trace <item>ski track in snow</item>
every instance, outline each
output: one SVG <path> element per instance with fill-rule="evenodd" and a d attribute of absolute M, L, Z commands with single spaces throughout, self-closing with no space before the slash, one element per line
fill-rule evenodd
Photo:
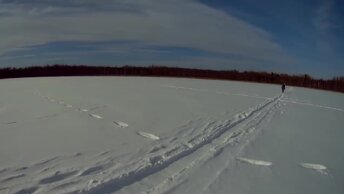
<path fill-rule="evenodd" d="M 257 95 L 250 95 L 238 93 L 231 93 L 215 91 L 210 90 L 193 88 L 180 86 L 168 85 L 160 85 L 161 87 L 165 87 L 169 88 L 178 89 L 188 90 L 200 92 L 214 93 L 216 94 L 234 96 L 239 96 L 253 98 L 257 98 L 262 99 L 271 100 L 271 98 Z M 290 103 L 306 106 L 309 106 L 324 109 L 332 110 L 337 111 L 344 112 L 344 109 L 340 108 L 322 105 L 305 102 L 294 99 L 286 98 L 282 98 L 284 99 L 280 99 L 280 101 Z"/>
<path fill-rule="evenodd" d="M 56 172 L 52 175 L 48 177 L 44 178 L 39 181 L 39 184 L 47 184 L 56 182 L 67 178 L 77 173 L 77 171 L 66 172 L 60 173 L 62 172 L 58 171 Z"/>
<path fill-rule="evenodd" d="M 333 107 L 321 105 L 305 102 L 303 102 L 291 99 L 283 99 L 280 101 L 284 102 L 296 104 L 301 105 L 314 107 L 324 109 L 332 110 L 337 111 L 344 112 L 344 109 Z"/>
<path fill-rule="evenodd" d="M 192 158 L 191 162 L 188 163 L 167 176 L 162 178 L 160 182 L 151 186 L 141 193 L 162 193 L 170 190 L 179 185 L 187 179 L 187 174 L 194 169 L 201 166 L 221 153 L 224 148 L 229 145 L 233 146 L 240 145 L 226 164 L 212 180 L 215 181 L 230 164 L 236 160 L 254 165 L 269 166 L 273 164 L 271 162 L 240 157 L 240 152 L 248 144 L 250 139 L 259 131 L 259 126 L 264 122 L 269 122 L 272 118 L 272 116 L 281 105 L 281 102 L 290 102 L 294 103 L 294 101 L 283 99 L 283 95 L 274 98 L 270 98 L 257 96 L 250 96 L 243 94 L 230 94 L 219 92 L 217 94 L 243 96 L 266 99 L 267 102 L 236 115 L 230 119 L 222 121 L 206 120 L 199 119 L 194 121 L 190 121 L 176 130 L 175 136 L 164 138 L 145 132 L 136 132 L 140 136 L 154 140 L 152 143 L 152 147 L 137 154 L 135 158 L 122 156 L 120 160 L 116 159 L 111 156 L 111 151 L 107 151 L 96 154 L 94 159 L 89 159 L 89 163 L 71 168 L 65 169 L 63 164 L 69 161 L 77 161 L 79 156 L 90 157 L 90 155 L 86 155 L 79 153 L 72 156 L 58 156 L 24 167 L 12 167 L 1 170 L 2 177 L 6 177 L 0 180 L 0 187 L 15 193 L 47 193 L 52 192 L 61 193 L 109 193 L 118 191 L 125 187 L 138 182 L 152 175 L 157 174 L 166 168 L 186 158 Z M 302 167 L 315 170 L 322 173 L 326 173 L 326 166 L 320 164 L 300 163 Z M 103 119 L 101 116 L 90 112 L 92 109 L 77 108 L 76 111 L 86 114 L 96 119 Z M 50 97 L 44 96 L 48 101 L 73 109 L 73 106 L 61 101 L 56 100 Z M 163 86 L 166 87 L 173 87 L 177 89 L 186 89 L 201 92 L 213 92 L 208 90 L 171 86 Z M 127 123 L 120 121 L 112 121 L 113 125 L 117 127 L 125 128 L 129 126 Z M 19 184 L 22 183 L 24 187 L 18 188 L 12 187 Z M 243 143 L 237 143 L 244 140 L 248 140 Z M 213 183 L 210 181 L 208 187 Z"/>
<path fill-rule="evenodd" d="M 15 194 L 30 194 L 35 192 L 38 188 L 39 187 L 32 187 L 28 188 L 22 189 L 14 193 Z"/>
<path fill-rule="evenodd" d="M 158 149 L 155 153 L 154 151 L 143 158 L 130 164 L 121 171 L 104 180 L 103 184 L 88 188 L 90 189 L 84 193 L 109 193 L 117 191 L 126 186 L 141 180 L 150 175 L 157 173 L 174 163 L 185 157 L 191 156 L 195 152 L 210 144 L 231 129 L 234 128 L 259 115 L 263 112 L 269 110 L 270 107 L 277 102 L 281 98 L 276 98 L 249 111 L 235 116 L 233 119 L 222 122 L 216 122 L 212 125 L 210 130 L 205 130 L 208 132 L 198 134 L 187 141 L 175 143 L 162 149 Z M 210 151 L 211 153 L 216 152 L 229 143 L 238 136 L 231 136 L 223 142 L 216 144 Z M 177 176 L 186 170 L 198 164 L 197 160 L 192 162 L 191 162 L 187 168 L 182 170 L 175 175 L 166 179 L 167 180 L 173 180 L 173 177 Z M 151 190 L 146 192 L 146 194 L 159 189 L 153 187 Z M 206 150 L 204 155 L 210 155 Z M 163 186 L 165 181 L 162 182 Z"/>
<path fill-rule="evenodd" d="M 65 156 L 60 156 L 36 163 L 14 174 L 14 171 L 5 172 L 9 177 L 26 173 L 24 177 L 18 177 L 18 179 L 8 180 L 4 186 L 12 186 L 11 182 L 17 183 L 22 179 L 26 178 L 25 188 L 18 188 L 17 192 L 30 190 L 32 187 L 35 192 L 42 193 L 48 193 L 53 190 L 58 192 L 59 187 L 63 193 L 109 193 L 117 191 L 124 187 L 137 182 L 151 175 L 158 173 L 173 164 L 184 158 L 193 157 L 193 153 L 197 152 L 201 152 L 201 157 L 197 158 L 182 169 L 151 188 L 147 193 L 151 191 L 159 191 L 163 188 L 167 188 L 170 183 L 175 181 L 175 178 L 181 176 L 189 170 L 207 160 L 221 153 L 222 148 L 233 143 L 242 136 L 249 133 L 252 128 L 245 130 L 238 130 L 247 125 L 258 125 L 259 121 L 253 122 L 256 118 L 265 119 L 264 115 L 279 102 L 280 96 L 254 108 L 236 115 L 230 119 L 222 121 L 213 121 L 203 122 L 203 126 L 198 126 L 199 122 L 193 122 L 191 121 L 181 128 L 188 129 L 191 131 L 178 130 L 181 136 L 176 139 L 173 137 L 162 139 L 156 135 L 144 132 L 137 132 L 141 136 L 153 139 L 155 143 L 154 149 L 147 149 L 145 153 L 138 154 L 136 158 L 121 157 L 121 160 L 114 160 L 108 152 L 104 152 L 97 155 L 96 160 L 92 160 L 85 166 L 74 167 L 70 169 L 64 169 L 62 164 L 71 160 L 76 160 L 81 155 Z M 31 181 L 29 185 L 27 182 L 30 178 L 37 181 Z M 38 181 L 36 177 L 41 177 Z M 67 184 L 72 182 L 76 184 Z M 85 154 L 84 157 L 89 157 Z"/>
<path fill-rule="evenodd" d="M 12 175 L 1 180 L 0 182 L 3 183 L 16 179 L 20 178 L 25 176 L 25 174 L 18 174 L 16 175 Z"/>
<path fill-rule="evenodd" d="M 280 106 L 276 100 L 276 104 L 271 105 L 271 107 L 264 110 L 260 110 L 255 114 L 250 116 L 247 112 L 235 116 L 235 118 L 245 118 L 239 124 L 232 127 L 231 130 L 226 131 L 222 136 L 218 138 L 213 140 L 204 150 L 209 150 L 202 153 L 201 156 L 195 159 L 190 163 L 182 168 L 176 171 L 171 175 L 166 178 L 159 184 L 155 185 L 148 190 L 142 192 L 142 194 L 153 193 L 163 193 L 168 192 L 172 190 L 181 185 L 183 181 L 187 180 L 188 171 L 192 170 L 195 166 L 199 167 L 210 160 L 220 154 L 225 147 L 229 145 L 240 145 L 236 150 L 232 150 L 231 154 L 231 158 L 227 159 L 227 164 L 223 167 L 219 169 L 217 176 L 213 178 L 213 180 L 204 188 L 209 188 L 212 183 L 216 180 L 235 159 L 235 156 L 239 155 L 244 148 L 248 145 L 253 135 L 257 131 L 256 127 L 264 121 L 268 123 L 274 113 L 276 108 Z M 239 144 L 237 143 L 242 142 Z"/>

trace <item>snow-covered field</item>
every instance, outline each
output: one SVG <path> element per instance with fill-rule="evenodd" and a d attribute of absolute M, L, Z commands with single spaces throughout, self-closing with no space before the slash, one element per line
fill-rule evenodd
<path fill-rule="evenodd" d="M 236 194 L 259 193 L 344 193 L 344 156 L 342 149 L 344 145 L 344 94 L 291 87 L 282 96 L 279 86 L 275 85 L 223 81 L 188 79 L 126 77 L 61 77 L 59 78 L 36 78 L 0 80 L 0 193 L 198 193 L 232 193 Z"/>

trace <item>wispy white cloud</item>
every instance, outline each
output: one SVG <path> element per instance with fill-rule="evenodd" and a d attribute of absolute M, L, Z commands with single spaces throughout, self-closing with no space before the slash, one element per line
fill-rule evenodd
<path fill-rule="evenodd" d="M 45 0 L 17 1 L 1 0 L 0 5 L 0 26 L 2 26 L 0 33 L 0 55 L 6 53 L 15 48 L 60 41 L 102 41 L 125 40 L 143 41 L 148 44 L 194 48 L 206 51 L 239 56 L 246 60 L 283 65 L 294 63 L 293 59 L 275 42 L 270 34 L 262 29 L 226 13 L 214 9 L 194 0 L 167 0 L 163 1 L 157 0 L 100 0 L 96 1 L 86 0 L 63 1 L 55 0 Z"/>
<path fill-rule="evenodd" d="M 333 7 L 334 9 L 335 3 L 333 0 L 323 0 L 323 1 L 320 6 L 315 9 L 315 16 L 313 22 L 313 23 L 317 30 L 321 31 L 325 31 L 330 29 L 336 27 L 336 25 L 334 22 Z"/>

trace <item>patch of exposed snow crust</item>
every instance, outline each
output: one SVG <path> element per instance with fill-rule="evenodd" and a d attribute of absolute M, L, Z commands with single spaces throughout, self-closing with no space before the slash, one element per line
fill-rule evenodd
<path fill-rule="evenodd" d="M 263 166 L 271 166 L 272 164 L 272 162 L 259 160 L 252 159 L 241 157 L 237 157 L 236 159 L 242 162 L 247 163 L 252 165 Z"/>
<path fill-rule="evenodd" d="M 102 116 L 96 114 L 90 113 L 89 115 L 94 118 L 99 119 L 103 119 Z"/>
<path fill-rule="evenodd" d="M 321 164 L 305 163 L 300 163 L 300 166 L 304 168 L 311 169 L 319 172 L 323 174 L 327 174 L 326 169 L 327 171 L 327 167 L 326 166 Z"/>
<path fill-rule="evenodd" d="M 129 124 L 126 123 L 121 121 L 115 121 L 113 122 L 115 126 L 124 128 L 129 127 Z"/>
<path fill-rule="evenodd" d="M 140 136 L 154 140 L 159 140 L 160 138 L 160 137 L 150 133 L 144 132 L 138 132 L 138 133 Z"/>

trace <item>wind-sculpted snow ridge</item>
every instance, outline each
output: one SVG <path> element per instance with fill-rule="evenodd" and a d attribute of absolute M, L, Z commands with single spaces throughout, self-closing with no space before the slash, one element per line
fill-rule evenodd
<path fill-rule="evenodd" d="M 249 137 L 254 133 L 257 126 L 262 122 L 270 118 L 267 115 L 273 112 L 280 105 L 279 101 L 282 96 L 279 96 L 245 112 L 240 113 L 229 119 L 225 120 L 191 121 L 181 128 L 176 136 L 162 137 L 142 132 L 140 135 L 145 134 L 149 138 L 156 139 L 152 143 L 155 147 L 141 151 L 133 157 L 126 157 L 114 158 L 110 151 L 103 152 L 92 156 L 92 155 L 80 153 L 70 156 L 58 156 L 24 167 L 14 167 L 3 172 L 6 180 L 0 184 L 0 186 L 11 193 L 21 193 L 26 192 L 33 193 L 110 193 L 118 191 L 125 187 L 133 184 L 151 175 L 157 174 L 168 167 L 178 162 L 183 159 L 192 158 L 192 161 L 183 166 L 157 184 L 152 185 L 149 189 L 143 191 L 143 193 L 159 193 L 168 189 L 173 186 L 175 182 L 179 181 L 192 169 L 221 153 L 222 149 L 229 145 L 235 145 L 245 136 Z M 88 161 L 80 165 L 80 161 Z M 16 187 L 16 185 L 21 185 L 21 187 Z M 124 124 L 118 124 L 124 126 Z"/>

